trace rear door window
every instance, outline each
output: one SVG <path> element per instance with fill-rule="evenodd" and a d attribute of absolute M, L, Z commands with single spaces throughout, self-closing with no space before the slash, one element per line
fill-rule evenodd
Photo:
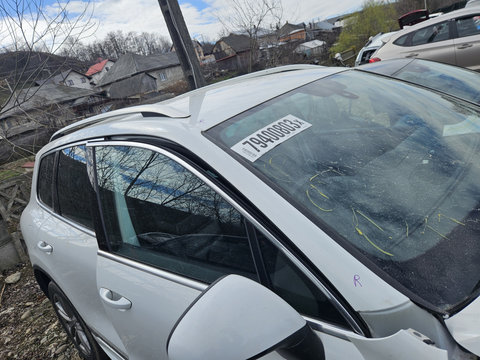
<path fill-rule="evenodd" d="M 473 16 L 456 19 L 456 25 L 457 29 L 458 37 L 465 37 L 475 35 L 480 35 L 480 15 L 478 14 Z"/>
<path fill-rule="evenodd" d="M 54 174 L 54 167 L 55 153 L 51 153 L 41 159 L 38 177 L 37 193 L 39 198 L 42 203 L 50 208 L 53 208 L 53 198 L 52 194 Z"/>
<path fill-rule="evenodd" d="M 90 229 L 93 229 L 91 201 L 93 194 L 93 190 L 88 177 L 86 163 L 86 149 L 84 145 L 79 146 L 75 146 L 63 149 L 59 151 L 57 182 L 57 190 L 60 214 L 65 217 Z"/>

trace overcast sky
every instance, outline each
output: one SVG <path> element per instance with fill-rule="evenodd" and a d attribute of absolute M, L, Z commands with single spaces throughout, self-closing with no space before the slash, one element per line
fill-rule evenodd
<path fill-rule="evenodd" d="M 131 31 L 144 32 L 157 32 L 169 37 L 158 2 L 154 0 L 95 0 L 94 17 L 99 26 L 93 38 L 101 39 L 110 31 L 121 30 L 125 32 Z M 191 36 L 202 41 L 202 34 L 205 40 L 216 41 L 223 27 L 215 17 L 216 9 L 224 10 L 227 6 L 229 0 L 179 0 L 180 5 Z M 282 0 L 283 8 L 283 19 L 293 23 L 310 21 L 314 19 L 323 19 L 359 9 L 364 0 Z M 83 1 L 77 0 L 71 3 L 77 6 Z M 46 0 L 51 3 L 54 0 Z"/>

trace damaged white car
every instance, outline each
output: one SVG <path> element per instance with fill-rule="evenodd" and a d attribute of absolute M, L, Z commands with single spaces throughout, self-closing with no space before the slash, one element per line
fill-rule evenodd
<path fill-rule="evenodd" d="M 37 280 L 52 302 L 61 322 L 85 359 L 284 359 L 476 359 L 480 354 L 480 110 L 474 104 L 394 79 L 355 70 L 309 66 L 290 66 L 259 72 L 202 88 L 159 104 L 134 107 L 103 114 L 61 129 L 37 155 L 30 202 L 22 216 L 21 225 Z"/>

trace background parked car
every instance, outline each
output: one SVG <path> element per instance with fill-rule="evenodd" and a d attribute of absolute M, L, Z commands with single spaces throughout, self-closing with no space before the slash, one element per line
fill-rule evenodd
<path fill-rule="evenodd" d="M 413 59 L 401 58 L 366 64 L 358 69 L 389 76 L 427 87 L 480 105 L 480 73 L 461 67 L 420 59 Z"/>
<path fill-rule="evenodd" d="M 369 39 L 365 45 L 359 52 L 356 58 L 355 62 L 355 66 L 357 66 L 368 63 L 372 55 L 396 32 L 390 32 L 386 33 L 380 33 Z"/>
<path fill-rule="evenodd" d="M 472 7 L 455 11 L 434 18 L 400 31 L 391 37 L 389 41 L 373 54 L 372 59 L 376 61 L 402 57 L 411 58 L 417 57 L 470 68 L 475 70 L 480 68 L 480 7 Z"/>

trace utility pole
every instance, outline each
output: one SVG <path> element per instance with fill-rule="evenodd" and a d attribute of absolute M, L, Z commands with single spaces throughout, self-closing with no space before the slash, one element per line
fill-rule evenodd
<path fill-rule="evenodd" d="M 205 80 L 201 71 L 199 62 L 193 47 L 192 41 L 187 28 L 177 0 L 158 0 L 162 12 L 168 29 L 185 77 L 191 90 L 201 87 L 206 85 Z"/>

